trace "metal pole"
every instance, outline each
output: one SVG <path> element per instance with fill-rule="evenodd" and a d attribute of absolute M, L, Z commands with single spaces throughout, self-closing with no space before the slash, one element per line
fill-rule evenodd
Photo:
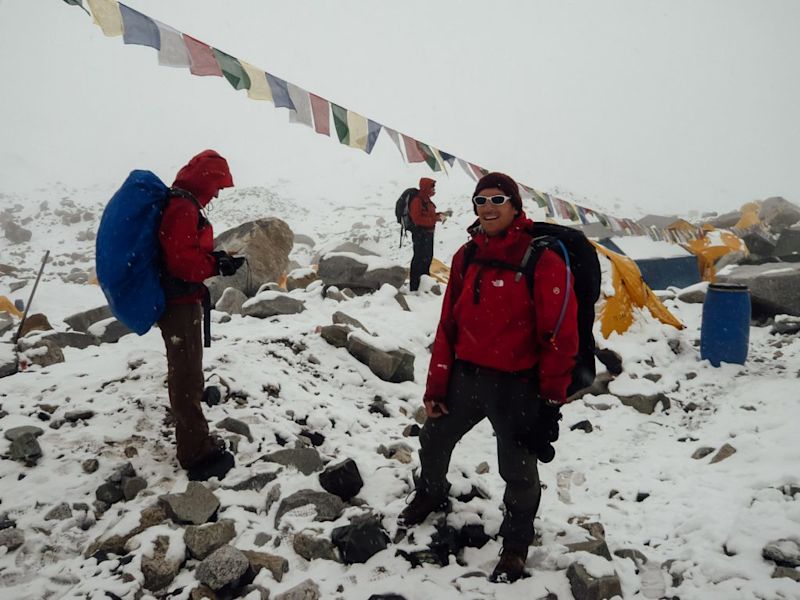
<path fill-rule="evenodd" d="M 31 303 L 37 288 L 44 268 L 49 256 L 49 250 L 47 250 L 45 254 L 38 274 L 28 301 L 25 307 L 24 312 L 17 331 L 13 339 L 13 343 L 16 344 L 20 336 L 25 320 L 26 320 Z"/>

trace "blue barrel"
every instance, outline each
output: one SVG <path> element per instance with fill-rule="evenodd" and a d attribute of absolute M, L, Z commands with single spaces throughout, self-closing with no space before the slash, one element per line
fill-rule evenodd
<path fill-rule="evenodd" d="M 749 290 L 745 285 L 719 283 L 709 285 L 703 308 L 701 330 L 701 359 L 708 359 L 714 367 L 718 367 L 721 362 L 744 364 L 748 353 L 751 306 Z"/>

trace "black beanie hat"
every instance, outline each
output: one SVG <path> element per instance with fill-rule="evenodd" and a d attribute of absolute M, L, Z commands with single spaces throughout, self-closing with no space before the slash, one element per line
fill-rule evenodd
<path fill-rule="evenodd" d="M 517 183 L 508 175 L 498 172 L 493 172 L 487 174 L 479 180 L 472 197 L 478 195 L 482 190 L 490 188 L 499 188 L 503 193 L 511 198 L 510 202 L 518 212 L 522 212 L 522 202 Z M 477 208 L 473 202 L 473 208 L 476 215 L 477 213 Z"/>

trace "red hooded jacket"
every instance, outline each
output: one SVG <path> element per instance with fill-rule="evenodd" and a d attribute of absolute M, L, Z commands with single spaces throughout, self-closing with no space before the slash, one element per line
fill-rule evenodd
<path fill-rule="evenodd" d="M 162 259 L 166 273 L 177 279 L 192 283 L 202 283 L 205 279 L 218 274 L 216 260 L 211 253 L 214 247 L 213 227 L 202 215 L 197 205 L 189 198 L 171 195 L 163 214 L 159 231 L 159 239 L 162 251 Z M 234 186 L 226 160 L 213 150 L 206 150 L 194 157 L 180 170 L 172 187 L 181 189 L 192 194 L 201 207 L 205 207 L 218 193 L 220 189 Z M 200 302 L 205 290 L 200 289 L 187 295 L 167 298 L 169 304 L 178 304 Z"/>
<path fill-rule="evenodd" d="M 411 201 L 409 205 L 409 214 L 411 219 L 415 226 L 427 230 L 434 230 L 437 222 L 436 206 L 431 200 L 435 184 L 435 180 L 428 178 L 421 178 L 419 182 L 420 188 L 418 193 Z"/>
<path fill-rule="evenodd" d="M 477 264 L 476 259 L 493 260 L 520 265 L 532 238 L 526 231 L 533 224 L 522 212 L 503 234 L 489 238 L 480 229 L 471 231 L 476 248 L 473 260 L 462 277 L 465 245 L 459 249 L 453 259 L 450 278 L 443 301 L 442 312 L 433 347 L 425 393 L 426 397 L 442 400 L 446 397 L 452 366 L 456 359 L 503 372 L 515 372 L 538 368 L 539 390 L 542 397 L 564 403 L 578 347 L 577 303 L 571 283 L 566 290 L 567 266 L 558 253 L 548 249 L 543 251 L 535 268 L 533 291 L 531 295 L 528 279 L 524 276 L 515 281 L 517 273 L 508 269 Z M 567 295 L 565 315 L 555 339 L 551 339 L 562 310 L 565 291 Z M 476 305 L 473 291 L 478 271 L 482 271 L 479 286 L 479 300 Z"/>

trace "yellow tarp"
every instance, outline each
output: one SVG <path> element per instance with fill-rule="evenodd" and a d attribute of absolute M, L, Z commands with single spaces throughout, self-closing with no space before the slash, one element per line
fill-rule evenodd
<path fill-rule="evenodd" d="M 433 258 L 429 271 L 429 275 L 441 283 L 446 283 L 449 281 L 450 269 L 446 264 L 435 258 Z"/>
<path fill-rule="evenodd" d="M 0 296 L 0 312 L 6 312 L 21 319 L 22 317 L 22 312 L 20 312 L 8 298 L 4 296 Z"/>
<path fill-rule="evenodd" d="M 734 227 L 737 229 L 747 229 L 761 224 L 761 221 L 758 215 L 759 213 L 759 205 L 754 202 L 745 204 L 741 208 L 741 217 Z"/>
<path fill-rule="evenodd" d="M 704 281 L 714 282 L 716 278 L 715 264 L 718 259 L 731 252 L 742 252 L 746 255 L 749 254 L 747 247 L 743 240 L 731 232 L 723 230 L 717 230 L 708 224 L 702 227 L 706 232 L 704 236 L 688 242 L 685 247 L 697 257 L 701 276 Z"/>
<path fill-rule="evenodd" d="M 647 308 L 654 317 L 663 323 L 683 330 L 683 325 L 661 302 L 644 282 L 637 266 L 633 260 L 611 251 L 597 243 L 592 242 L 596 249 L 610 260 L 612 264 L 612 282 L 615 292 L 613 296 L 606 298 L 604 305 L 600 311 L 599 318 L 601 322 L 601 334 L 607 338 L 612 332 L 623 333 L 632 325 L 634 315 L 633 308 Z"/>

